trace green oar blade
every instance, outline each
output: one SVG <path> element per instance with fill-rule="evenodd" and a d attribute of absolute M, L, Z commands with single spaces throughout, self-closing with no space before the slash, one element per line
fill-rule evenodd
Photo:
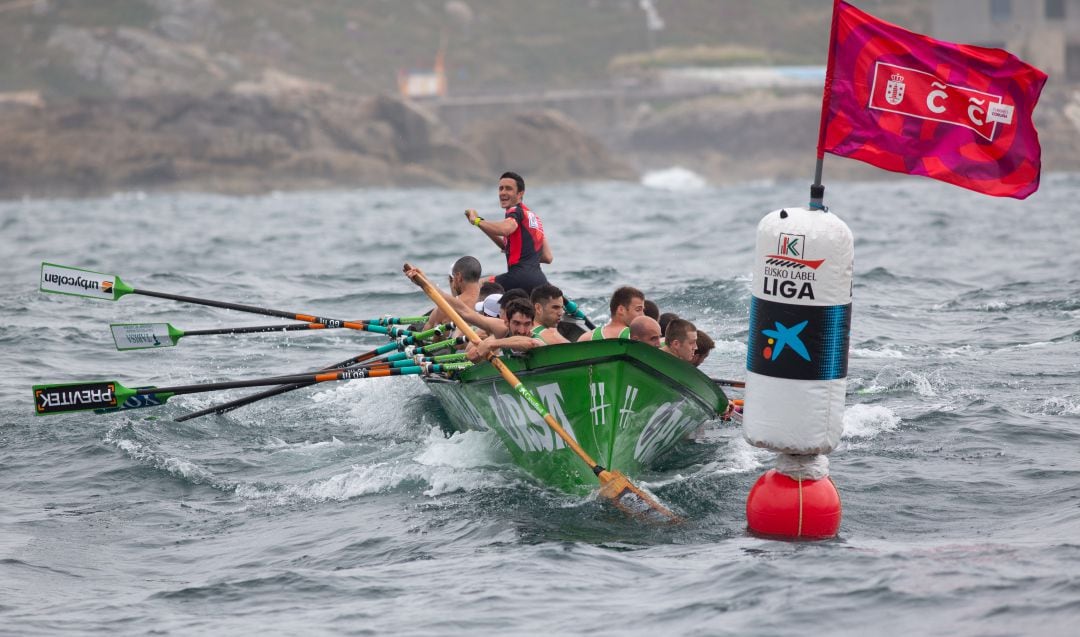
<path fill-rule="evenodd" d="M 138 323 L 134 324 L 109 324 L 116 348 L 121 351 L 144 349 L 150 349 L 175 346 L 184 333 L 180 330 L 167 323 Z"/>
<path fill-rule="evenodd" d="M 115 275 L 105 274 L 78 268 L 42 262 L 41 273 L 40 290 L 44 292 L 63 294 L 99 299 L 116 300 L 125 294 L 131 293 L 134 289 L 124 283 Z"/>
<path fill-rule="evenodd" d="M 92 382 L 39 385 L 33 387 L 37 415 L 67 413 L 88 410 L 117 408 L 135 394 L 136 390 L 127 388 L 115 381 L 94 381 Z"/>

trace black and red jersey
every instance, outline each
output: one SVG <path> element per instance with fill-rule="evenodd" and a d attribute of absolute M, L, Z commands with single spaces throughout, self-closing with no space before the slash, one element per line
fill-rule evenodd
<path fill-rule="evenodd" d="M 504 238 L 504 243 L 508 268 L 518 265 L 533 265 L 539 268 L 540 260 L 540 254 L 544 239 L 544 230 L 540 218 L 527 208 L 522 202 L 505 210 L 505 219 L 513 218 L 517 223 L 519 229 Z"/>

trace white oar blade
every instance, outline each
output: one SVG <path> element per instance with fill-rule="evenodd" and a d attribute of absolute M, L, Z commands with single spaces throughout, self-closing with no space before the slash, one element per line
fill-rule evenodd
<path fill-rule="evenodd" d="M 111 324 L 110 326 L 117 349 L 121 351 L 141 349 L 149 349 L 176 346 L 178 339 L 171 334 L 169 323 L 144 323 L 142 324 Z"/>
<path fill-rule="evenodd" d="M 109 300 L 116 300 L 117 276 L 43 262 L 41 269 L 40 291 Z"/>

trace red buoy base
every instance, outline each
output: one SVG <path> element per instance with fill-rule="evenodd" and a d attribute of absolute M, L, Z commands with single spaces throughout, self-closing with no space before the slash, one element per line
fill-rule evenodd
<path fill-rule="evenodd" d="M 812 540 L 833 538 L 837 535 L 842 515 L 841 501 L 835 486 L 830 477 L 817 480 L 800 480 L 791 478 L 772 469 L 759 478 L 749 493 L 746 508 L 749 529 L 757 534 L 788 539 L 803 539 Z"/>

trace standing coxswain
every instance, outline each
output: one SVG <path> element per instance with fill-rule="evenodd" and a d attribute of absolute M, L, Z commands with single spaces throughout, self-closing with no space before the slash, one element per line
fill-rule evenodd
<path fill-rule="evenodd" d="M 540 218 L 523 203 L 525 188 L 524 180 L 518 173 L 506 172 L 500 176 L 498 191 L 499 201 L 504 210 L 504 218 L 498 221 L 486 220 L 471 209 L 464 212 L 468 221 L 482 230 L 506 255 L 507 272 L 490 278 L 507 289 L 521 288 L 528 294 L 536 287 L 548 283 L 540 267 L 540 263 L 551 264 L 553 257 Z"/>

